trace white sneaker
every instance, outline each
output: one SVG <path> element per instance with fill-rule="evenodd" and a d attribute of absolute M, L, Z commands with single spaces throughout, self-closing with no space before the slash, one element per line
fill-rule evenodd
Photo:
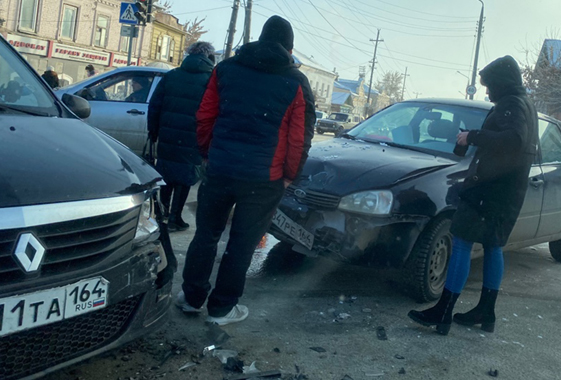
<path fill-rule="evenodd" d="M 237 322 L 241 322 L 247 318 L 249 314 L 249 310 L 246 306 L 237 304 L 232 309 L 229 313 L 222 317 L 216 317 L 208 316 L 206 320 L 208 322 L 217 324 L 221 326 L 224 325 Z"/>
<path fill-rule="evenodd" d="M 202 309 L 200 308 L 195 308 L 188 304 L 185 298 L 185 295 L 183 290 L 181 290 L 177 295 L 175 301 L 175 305 L 184 312 L 189 313 L 201 313 Z"/>

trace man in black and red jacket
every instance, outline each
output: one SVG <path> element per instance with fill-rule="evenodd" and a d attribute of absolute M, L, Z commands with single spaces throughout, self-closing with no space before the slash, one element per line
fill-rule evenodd
<path fill-rule="evenodd" d="M 307 79 L 296 67 L 292 58 L 293 32 L 289 21 L 274 15 L 265 24 L 258 41 L 242 46 L 235 57 L 223 61 L 214 69 L 197 113 L 197 138 L 201 154 L 206 163 L 206 178 L 198 189 L 197 230 L 188 250 L 184 269 L 182 290 L 177 296 L 176 305 L 186 312 L 199 312 L 207 297 L 208 321 L 221 325 L 244 320 L 248 315 L 248 308 L 237 303 L 244 290 L 246 273 L 257 245 L 267 230 L 285 188 L 297 178 L 306 160 L 311 143 L 315 118 L 313 95 Z M 215 260 L 217 245 L 234 204 L 235 208 L 228 243 L 219 268 L 215 287 L 209 297 L 211 286 L 209 280 Z"/>

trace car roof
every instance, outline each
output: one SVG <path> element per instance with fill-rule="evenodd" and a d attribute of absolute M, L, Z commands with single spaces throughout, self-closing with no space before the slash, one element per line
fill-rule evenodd
<path fill-rule="evenodd" d="M 169 69 L 160 68 L 156 67 L 144 66 L 125 66 L 123 67 L 119 67 L 113 70 L 111 70 L 112 73 L 116 72 L 127 71 L 139 71 L 152 72 L 156 72 L 165 73 L 169 71 Z"/>
<path fill-rule="evenodd" d="M 488 110 L 494 106 L 493 103 L 489 102 L 474 100 L 459 99 L 447 98 L 418 98 L 404 101 L 404 103 L 416 102 L 425 103 L 433 103 L 448 105 L 453 105 L 466 107 L 477 108 Z"/>

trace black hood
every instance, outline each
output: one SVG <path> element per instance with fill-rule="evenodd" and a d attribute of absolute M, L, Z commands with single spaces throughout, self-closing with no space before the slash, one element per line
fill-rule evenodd
<path fill-rule="evenodd" d="M 512 95 L 521 95 L 525 93 L 525 90 L 523 86 L 521 72 L 516 60 L 510 56 L 507 56 L 496 59 L 479 72 L 483 83 L 489 90 L 489 98 L 492 102 L 496 102 L 505 96 Z"/>
<path fill-rule="evenodd" d="M 259 41 L 243 45 L 239 50 L 236 56 L 232 58 L 241 64 L 252 68 L 261 71 L 273 73 L 280 73 L 295 67 L 293 58 L 285 48 L 280 44 L 275 42 Z"/>
<path fill-rule="evenodd" d="M 342 196 L 355 192 L 373 189 L 387 189 L 396 184 L 419 175 L 457 164 L 456 161 L 423 153 L 400 148 L 337 138 L 332 140 L 314 144 L 309 153 L 308 159 L 303 170 L 299 186 L 309 189 L 335 195 Z"/>
<path fill-rule="evenodd" d="M 198 54 L 192 54 L 186 57 L 179 68 L 188 72 L 197 73 L 213 72 L 214 63 L 206 56 Z"/>
<path fill-rule="evenodd" d="M 104 198 L 138 193 L 158 181 L 161 177 L 150 165 L 121 144 L 100 131 L 76 119 L 52 118 L 42 118 L 39 123 L 37 116 L 21 116 L 4 116 L 0 128 L 0 197 L 0 208 Z"/>

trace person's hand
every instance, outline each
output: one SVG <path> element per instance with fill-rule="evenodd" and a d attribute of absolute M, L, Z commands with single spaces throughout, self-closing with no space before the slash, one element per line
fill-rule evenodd
<path fill-rule="evenodd" d="M 469 132 L 460 132 L 457 136 L 457 144 L 461 146 L 467 146 L 468 144 L 467 139 Z"/>
<path fill-rule="evenodd" d="M 285 179 L 283 180 L 284 184 L 284 188 L 286 189 L 292 182 L 291 180 Z"/>

